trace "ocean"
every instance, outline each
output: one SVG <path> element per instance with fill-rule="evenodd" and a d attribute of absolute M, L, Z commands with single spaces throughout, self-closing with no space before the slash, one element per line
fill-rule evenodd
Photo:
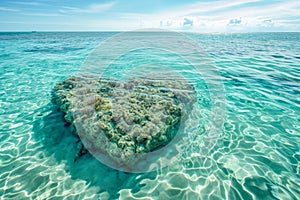
<path fill-rule="evenodd" d="M 72 132 L 71 127 L 66 125 L 62 113 L 58 111 L 51 101 L 53 88 L 60 82 L 82 70 L 90 55 L 111 37 L 120 34 L 116 32 L 41 32 L 7 33 L 1 32 L 0 38 L 0 199 L 171 199 L 175 200 L 190 199 L 300 199 L 300 33 L 261 33 L 205 34 L 183 33 L 183 35 L 197 43 L 211 63 L 219 77 L 224 97 L 221 113 L 222 119 L 212 117 L 214 103 L 204 77 L 200 80 L 185 68 L 186 64 L 178 57 L 171 57 L 170 53 L 142 51 L 128 56 L 124 55 L 118 60 L 117 67 L 111 67 L 109 73 L 119 76 L 123 65 L 132 77 L 140 63 L 146 68 L 150 65 L 174 65 L 178 72 L 188 80 L 194 81 L 199 111 L 193 119 L 198 120 L 195 126 L 190 125 L 193 130 L 193 138 L 173 163 L 149 172 L 129 173 L 105 165 L 89 153 L 83 156 L 75 162 L 74 157 L 77 151 L 78 139 Z M 221 120 L 222 126 L 209 151 L 203 154 L 211 123 L 215 120 Z"/>

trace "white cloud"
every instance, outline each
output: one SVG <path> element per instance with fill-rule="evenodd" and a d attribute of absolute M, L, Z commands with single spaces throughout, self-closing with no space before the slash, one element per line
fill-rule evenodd
<path fill-rule="evenodd" d="M 264 30 L 268 31 L 267 27 L 271 30 L 281 30 L 282 26 L 286 31 L 289 26 L 291 30 L 300 29 L 299 21 L 300 19 L 300 0 L 294 0 L 270 2 L 269 4 L 261 4 L 262 0 L 237 0 L 229 2 L 224 0 L 212 2 L 202 2 L 185 6 L 175 9 L 153 14 L 139 14 L 131 13 L 122 15 L 123 18 L 128 20 L 128 24 L 133 20 L 139 20 L 145 22 L 142 24 L 153 26 L 153 22 L 157 21 L 156 27 L 179 30 L 186 30 L 186 26 L 184 26 L 186 19 L 193 20 L 193 26 L 190 26 L 189 30 L 195 31 L 214 32 L 248 31 L 255 31 Z M 239 6 L 239 8 L 235 10 L 235 6 Z M 281 20 L 286 19 L 285 22 Z M 146 26 L 141 28 L 148 28 Z M 294 20 L 295 18 L 299 20 Z"/>
<path fill-rule="evenodd" d="M 160 21 L 160 27 L 171 27 L 173 22 L 171 21 L 173 20 L 166 20 L 164 21 Z"/>
<path fill-rule="evenodd" d="M 187 26 L 192 27 L 193 25 L 193 20 L 188 18 L 184 18 L 184 21 L 183 26 Z"/>
<path fill-rule="evenodd" d="M 21 2 L 12 2 L 12 3 L 21 5 L 25 5 L 34 6 L 43 5 L 43 3 L 37 2 L 25 2 L 19 1 Z"/>
<path fill-rule="evenodd" d="M 66 6 L 61 9 L 60 12 L 65 13 L 98 13 L 103 12 L 107 10 L 108 10 L 114 6 L 116 2 L 108 2 L 110 3 L 96 4 L 92 4 L 85 8 L 70 7 Z"/>
<path fill-rule="evenodd" d="M 62 14 L 54 13 L 21 13 L 21 14 L 30 16 L 34 16 L 49 17 L 53 17 L 64 16 Z"/>
<path fill-rule="evenodd" d="M 231 1 L 221 0 L 220 1 L 206 2 L 201 2 L 188 5 L 172 11 L 168 11 L 163 13 L 161 13 L 161 15 L 178 16 L 176 17 L 185 16 L 192 16 L 203 15 L 203 13 L 214 12 L 220 11 L 231 8 L 236 6 L 240 6 L 244 4 L 258 2 L 262 0 L 235 0 Z"/>
<path fill-rule="evenodd" d="M 179 7 L 171 8 L 155 13 L 123 13 L 119 12 L 110 13 L 106 18 L 85 20 L 83 19 L 75 22 L 87 30 L 129 30 L 143 28 L 165 28 L 175 30 L 188 30 L 198 32 L 235 32 L 254 31 L 295 30 L 300 31 L 300 0 L 279 0 L 274 2 L 263 0 L 234 0 L 230 1 L 224 0 L 218 0 L 216 1 L 210 1 L 194 3 Z M 22 13 L 28 15 L 51 17 L 80 13 L 85 14 L 92 14 L 104 12 L 110 9 L 118 2 L 113 0 L 111 2 L 98 4 L 91 4 L 84 7 L 72 7 L 66 6 L 61 8 L 58 13 Z M 4 7 L 0 7 L 0 11 L 17 11 L 15 9 Z M 25 3 L 34 4 L 34 2 L 23 2 L 20 0 L 19 4 Z"/>
<path fill-rule="evenodd" d="M 236 19 L 231 19 L 228 23 L 227 25 L 232 26 L 240 25 L 242 22 L 241 18 L 238 19 L 234 18 Z"/>
<path fill-rule="evenodd" d="M 0 7 L 0 11 L 14 12 L 20 11 L 17 9 L 10 8 L 4 7 Z"/>
<path fill-rule="evenodd" d="M 264 21 L 263 19 L 260 25 L 262 26 L 269 27 L 274 26 L 274 21 L 271 19 L 265 19 Z"/>
<path fill-rule="evenodd" d="M 300 2 L 300 1 L 296 1 L 293 0 L 289 1 L 285 1 L 268 5 L 263 6 L 258 4 L 259 5 L 237 9 L 230 11 L 225 11 L 215 16 L 217 18 L 232 16 L 253 17 L 251 18 L 264 17 L 279 18 L 291 16 L 299 16 Z"/>

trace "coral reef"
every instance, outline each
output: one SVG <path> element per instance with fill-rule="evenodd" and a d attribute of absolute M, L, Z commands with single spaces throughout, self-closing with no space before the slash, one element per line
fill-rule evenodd
<path fill-rule="evenodd" d="M 173 139 L 177 132 L 181 122 L 187 114 L 186 107 L 194 101 L 194 91 L 193 87 L 182 80 L 173 81 L 169 80 L 163 80 L 132 78 L 124 82 L 102 78 L 98 80 L 73 76 L 56 85 L 53 92 L 53 101 L 65 115 L 65 120 L 69 123 L 74 125 L 81 139 L 88 141 L 85 145 L 87 149 L 96 149 L 109 156 L 108 157 L 122 165 L 126 165 L 134 163 L 143 154 L 154 151 L 166 145 Z"/>

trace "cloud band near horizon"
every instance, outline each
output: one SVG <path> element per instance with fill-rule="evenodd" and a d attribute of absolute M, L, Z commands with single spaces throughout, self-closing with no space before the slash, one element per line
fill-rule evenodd
<path fill-rule="evenodd" d="M 144 2 L 136 0 L 128 1 L 100 1 L 93 0 L 88 2 L 74 1 L 53 1 L 47 0 L 25 1 L 12 1 L 4 0 L 0 2 L 0 31 L 29 31 L 33 30 L 42 31 L 89 31 L 130 30 L 144 28 L 161 28 L 180 31 L 207 32 L 233 32 L 288 31 L 300 31 L 300 1 L 294 0 L 238 0 L 228 1 L 224 0 L 208 1 L 200 1 L 190 0 L 183 2 L 178 0 L 174 1 L 168 0 L 156 0 Z"/>

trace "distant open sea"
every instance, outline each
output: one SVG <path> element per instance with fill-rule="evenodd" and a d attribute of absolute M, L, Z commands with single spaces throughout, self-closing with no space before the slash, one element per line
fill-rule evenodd
<path fill-rule="evenodd" d="M 56 84 L 76 73 L 92 51 L 102 42 L 118 33 L 106 32 L 31 32 L 26 33 L 0 33 L 0 199 L 151 199 L 175 200 L 188 199 L 194 200 L 199 199 L 300 199 L 300 33 L 258 33 L 236 34 L 199 34 L 183 33 L 193 39 L 205 51 L 217 68 L 223 82 L 226 96 L 226 115 L 223 128 L 217 143 L 212 151 L 204 157 L 199 155 L 200 141 L 194 140 L 178 162 L 161 170 L 145 173 L 126 173 L 107 167 L 88 153 L 75 163 L 74 156 L 78 139 L 71 134 L 70 127 L 66 126 L 61 113 L 56 110 L 51 102 L 51 92 Z M 202 106 L 204 115 L 209 112 L 210 99 L 204 94 L 198 103 Z M 202 130 L 199 135 L 206 133 Z"/>

